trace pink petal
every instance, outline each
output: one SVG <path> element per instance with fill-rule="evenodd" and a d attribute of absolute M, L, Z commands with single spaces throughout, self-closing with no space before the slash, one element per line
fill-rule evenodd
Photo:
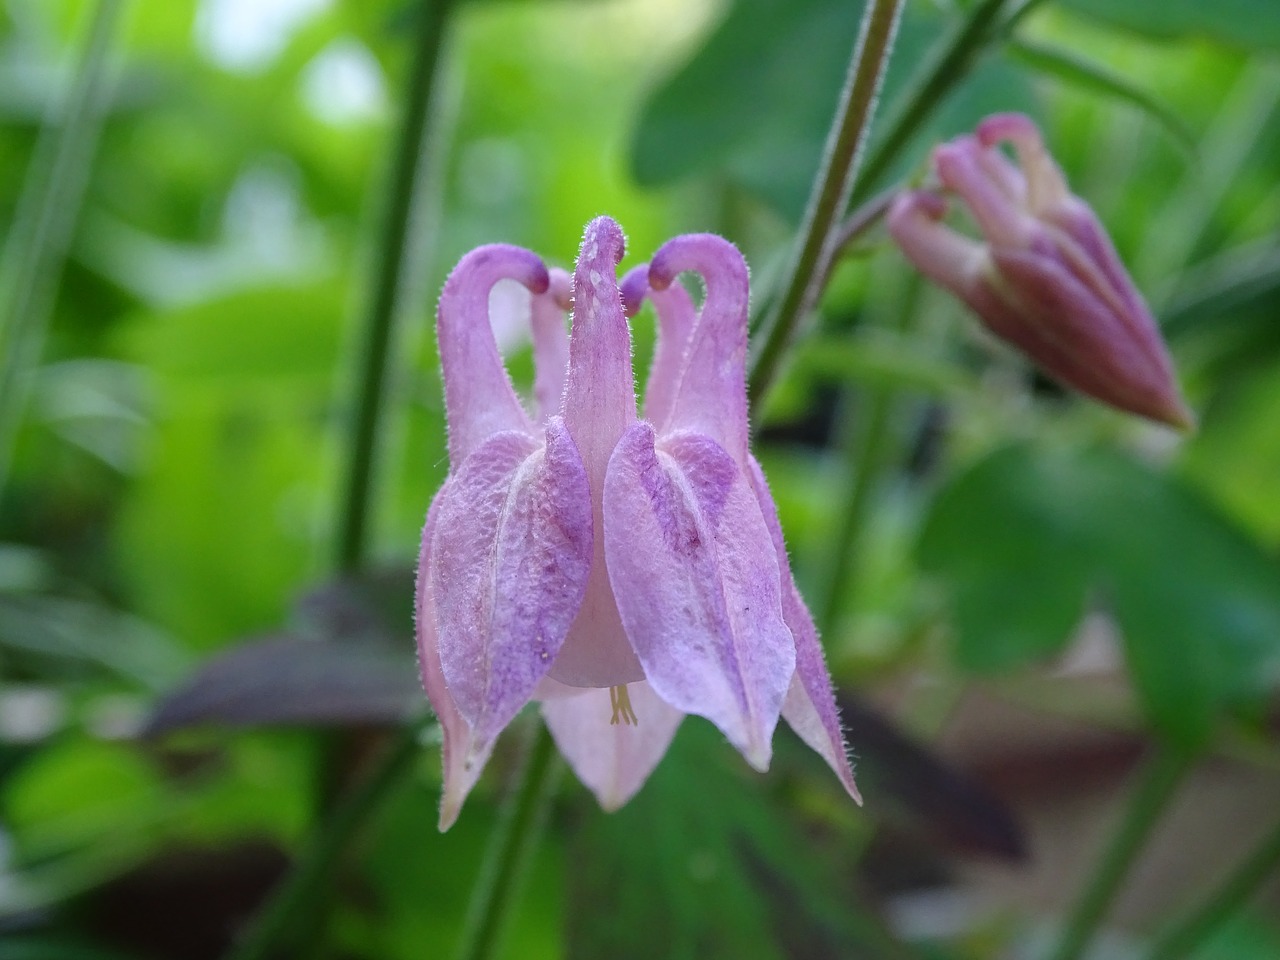
<path fill-rule="evenodd" d="M 813 620 L 794 582 L 776 509 L 761 467 L 755 458 L 751 456 L 749 474 L 756 497 L 773 541 L 781 576 L 783 617 L 795 641 L 796 669 L 782 708 L 782 716 L 808 746 L 825 759 L 853 799 L 861 805 L 862 800 L 855 784 L 829 674 L 826 667 L 823 651 Z"/>
<path fill-rule="evenodd" d="M 1027 207 L 1036 216 L 1044 215 L 1068 199 L 1070 194 L 1066 180 L 1059 167 L 1045 148 L 1039 129 L 1028 116 L 1016 113 L 1003 113 L 987 117 L 979 125 L 976 132 L 977 140 L 987 147 L 1006 141 L 1012 143 L 1027 184 Z"/>
<path fill-rule="evenodd" d="M 445 492 L 443 487 L 434 498 L 427 514 L 418 566 L 415 600 L 415 627 L 422 684 L 442 729 L 444 780 L 438 827 L 443 832 L 455 822 L 465 799 L 476 782 L 492 750 L 492 742 L 474 750 L 470 726 L 459 712 L 445 683 L 440 661 L 434 596 L 431 585 L 433 568 L 431 547 L 438 514 L 438 506 Z"/>
<path fill-rule="evenodd" d="M 747 459 L 748 427 L 745 382 L 749 289 L 748 269 L 740 253 L 730 242 L 713 234 L 693 234 L 676 237 L 659 248 L 649 267 L 649 285 L 656 291 L 668 290 L 681 272 L 693 271 L 702 275 L 706 288 L 706 296 L 686 350 L 685 359 L 675 391 L 669 423 L 663 430 L 687 430 L 705 434 L 724 448 L 742 469 Z"/>
<path fill-rule="evenodd" d="M 908 260 L 934 282 L 962 297 L 988 262 L 985 246 L 963 236 L 940 222 L 947 209 L 945 201 L 935 194 L 924 191 L 904 191 L 893 200 L 887 219 L 888 229 Z"/>
<path fill-rule="evenodd" d="M 1009 196 L 1003 183 L 992 178 L 982 159 L 985 147 L 973 136 L 964 136 L 936 148 L 933 157 L 935 169 L 942 184 L 960 195 L 978 223 L 983 234 L 993 245 L 1016 246 L 1025 244 L 1029 231 L 1036 225 L 1022 205 Z"/>
<path fill-rule="evenodd" d="M 564 419 L 582 457 L 590 487 L 593 529 L 603 530 L 602 492 L 609 459 L 624 430 L 635 421 L 635 393 L 631 362 L 631 339 L 616 278 L 616 268 L 623 255 L 624 243 L 619 225 L 604 216 L 589 223 L 575 270 L 569 372 L 564 405 Z M 605 687 L 644 679 L 644 673 L 622 627 L 606 569 L 603 536 L 596 536 L 590 578 L 579 614 L 550 675 L 564 684 L 585 687 Z"/>
<path fill-rule="evenodd" d="M 546 293 L 533 297 L 531 318 L 535 369 L 534 394 L 542 422 L 559 413 L 566 378 L 569 352 L 569 344 L 564 315 L 570 309 L 571 281 L 567 272 L 553 268 L 549 273 L 550 283 Z"/>
<path fill-rule="evenodd" d="M 575 696 L 561 696 L 543 703 L 542 712 L 559 749 L 581 782 L 591 790 L 604 810 L 612 811 L 621 807 L 638 791 L 665 753 L 684 715 L 657 696 L 648 683 L 641 681 L 626 686 L 638 722 L 634 725 L 611 724 L 612 710 L 609 689 L 578 690 Z"/>
<path fill-rule="evenodd" d="M 489 436 L 502 431 L 522 431 L 532 436 L 537 434 L 516 395 L 498 352 L 489 318 L 489 294 L 499 279 L 516 279 L 536 295 L 546 290 L 549 282 L 547 269 L 537 255 L 518 247 L 496 244 L 476 248 L 463 257 L 447 280 L 438 305 L 437 334 L 444 381 L 450 463 L 456 467 Z"/>
<path fill-rule="evenodd" d="M 795 666 L 794 644 L 783 620 L 777 555 L 750 483 L 730 455 L 711 439 L 693 433 L 665 438 L 657 450 L 652 425 L 640 421 L 626 432 L 611 461 L 605 484 L 605 543 L 609 574 L 625 628 L 654 691 L 674 709 L 710 718 L 756 769 L 767 769 L 771 751 L 771 739 Z"/>
<path fill-rule="evenodd" d="M 441 670 L 457 709 L 472 729 L 474 750 L 485 749 L 530 698 L 556 658 L 585 593 L 593 542 L 588 484 L 579 456 L 560 419 L 554 417 L 547 425 L 545 449 L 519 433 L 503 433 L 491 438 L 472 454 L 450 480 L 439 497 L 430 581 L 436 607 Z"/>
<path fill-rule="evenodd" d="M 690 336 L 697 320 L 697 310 L 685 288 L 680 283 L 674 283 L 665 290 L 653 290 L 648 283 L 649 267 L 645 264 L 634 268 L 624 277 L 621 290 L 628 315 L 635 315 L 646 296 L 653 304 L 659 321 L 653 359 L 647 383 L 643 415 L 661 434 L 667 427 L 675 398 L 675 393 L 688 351 Z"/>

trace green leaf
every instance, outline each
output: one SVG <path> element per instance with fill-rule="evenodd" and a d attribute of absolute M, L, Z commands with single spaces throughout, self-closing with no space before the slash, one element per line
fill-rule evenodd
<path fill-rule="evenodd" d="M 743 783 L 743 766 L 708 724 L 690 717 L 643 790 L 620 811 L 608 815 L 592 813 L 571 847 L 569 950 L 570 958 L 612 957 L 618 960 L 652 957 L 749 960 L 790 956 L 875 955 L 876 934 L 830 858 L 840 856 L 842 845 L 802 836 L 756 784 Z"/>
<path fill-rule="evenodd" d="M 644 109 L 633 143 L 632 170 L 641 184 L 666 184 L 693 174 L 717 173 L 762 198 L 795 223 L 801 217 L 831 120 L 857 30 L 862 4 L 842 0 L 739 0 L 692 60 L 660 86 Z M 1024 74 L 996 55 L 983 60 L 918 136 L 924 140 L 967 130 L 984 114 L 1000 110 L 1031 110 L 1033 106 Z M 932 43 L 943 33 L 943 18 L 910 4 L 904 15 L 880 99 L 889 109 Z"/>
<path fill-rule="evenodd" d="M 1061 0 L 1064 6 L 1077 13 L 1159 39 L 1202 37 L 1257 51 L 1280 50 L 1280 5 L 1271 0 L 1159 0 Z"/>
<path fill-rule="evenodd" d="M 1015 39 L 1010 45 L 1010 52 L 1014 59 L 1037 71 L 1090 91 L 1128 103 L 1150 116 L 1188 153 L 1194 156 L 1197 149 L 1197 137 L 1171 106 L 1127 78 L 1073 52 L 1042 44 Z"/>
<path fill-rule="evenodd" d="M 1280 568 L 1252 542 L 1176 481 L 1108 451 L 1048 451 L 1023 444 L 1000 451 L 970 468 L 940 493 L 922 536 L 919 555 L 923 567 L 947 580 L 954 603 L 958 660 L 969 669 L 987 672 L 1008 669 L 1061 649 L 1087 608 L 1100 605 L 1114 616 L 1123 634 L 1129 670 L 1152 721 L 1168 735 L 1188 744 L 1203 739 L 1224 710 L 1255 707 L 1273 686 L 1280 667 Z"/>

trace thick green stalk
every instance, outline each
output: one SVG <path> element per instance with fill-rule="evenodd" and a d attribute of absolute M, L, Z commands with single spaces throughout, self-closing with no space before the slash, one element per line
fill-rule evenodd
<path fill-rule="evenodd" d="M 282 955 L 297 934 L 302 923 L 314 921 L 318 906 L 326 898 L 333 874 L 347 848 L 364 824 L 374 815 L 394 789 L 405 781 L 421 751 L 419 729 L 415 725 L 400 732 L 396 741 L 390 744 L 375 768 L 339 803 L 274 891 L 247 934 L 229 955 L 228 960 L 259 960 Z"/>
<path fill-rule="evenodd" d="M 901 105 L 886 123 L 886 133 L 868 155 L 861 179 L 851 198 L 854 203 L 861 203 L 869 189 L 875 186 L 902 149 L 933 111 L 970 68 L 976 56 L 991 39 L 1006 0 L 981 0 L 949 35 L 946 41 L 932 51 L 930 57 L 917 72 L 908 90 L 897 102 Z"/>
<path fill-rule="evenodd" d="M 1158 938 L 1148 956 L 1148 960 L 1180 960 L 1192 954 L 1227 920 L 1236 914 L 1246 904 L 1259 888 L 1280 866 L 1280 823 L 1257 845 L 1245 860 L 1210 897 L 1201 907 L 1182 919 Z"/>
<path fill-rule="evenodd" d="M 356 402 L 348 453 L 337 543 L 337 566 L 341 572 L 353 572 L 361 567 L 367 550 L 368 522 L 392 340 L 402 290 L 409 236 L 414 214 L 416 188 L 420 181 L 425 138 L 451 0 L 424 0 L 419 5 L 419 20 L 407 95 L 380 232 L 374 254 L 375 279 L 363 329 Z"/>
<path fill-rule="evenodd" d="M 109 75 L 110 53 L 122 16 L 122 0 L 99 0 L 92 12 L 81 57 L 65 101 L 53 109 L 39 138 L 5 249 L 0 279 L 0 418 L 0 489 L 7 479 L 17 433 L 24 416 L 33 375 L 42 355 L 54 301 L 54 295 L 82 206 L 101 131 L 104 114 L 114 86 Z"/>
<path fill-rule="evenodd" d="M 1094 874 L 1066 925 L 1057 947 L 1051 955 L 1052 960 L 1078 960 L 1106 914 L 1115 896 L 1149 835 L 1190 765 L 1191 755 L 1184 750 L 1161 744 L 1144 766 L 1124 816 L 1103 855 Z"/>
<path fill-rule="evenodd" d="M 840 217 L 849 204 L 882 79 L 905 0 L 869 0 L 853 50 L 847 75 L 828 138 L 823 160 L 814 184 L 798 244 L 779 302 L 765 325 L 766 338 L 753 364 L 748 388 L 750 404 L 756 406 L 772 382 L 798 325 L 819 298 L 831 257 L 833 235 Z"/>
<path fill-rule="evenodd" d="M 515 789 L 508 799 L 498 824 L 491 834 L 488 849 L 472 894 L 459 960 L 490 960 L 497 954 L 511 907 L 517 898 L 544 824 L 548 807 L 561 767 L 552 739 L 544 724 L 539 720 L 534 725 L 523 772 Z"/>

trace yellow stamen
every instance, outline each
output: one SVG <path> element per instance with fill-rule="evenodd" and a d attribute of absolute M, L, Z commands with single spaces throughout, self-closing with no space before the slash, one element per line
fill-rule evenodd
<path fill-rule="evenodd" d="M 610 724 L 615 725 L 621 723 L 627 725 L 638 725 L 638 719 L 631 704 L 626 684 L 610 687 L 610 698 L 613 712 Z"/>

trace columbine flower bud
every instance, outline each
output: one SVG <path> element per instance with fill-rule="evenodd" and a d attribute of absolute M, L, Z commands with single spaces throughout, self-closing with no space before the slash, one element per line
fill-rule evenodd
<path fill-rule="evenodd" d="M 933 154 L 933 168 L 943 189 L 960 197 L 975 220 L 986 242 L 973 241 L 942 224 L 948 205 L 941 193 L 928 190 L 906 191 L 896 198 L 888 217 L 889 231 L 917 269 L 964 300 L 992 332 L 1014 346 L 1057 380 L 1112 406 L 1178 427 L 1189 428 L 1194 421 L 1178 390 L 1168 353 L 1153 319 L 1092 209 L 1069 191 L 1061 171 L 1045 149 L 1039 131 L 1030 119 L 1020 114 L 1000 114 L 986 118 L 973 134 L 939 146 Z M 998 146 L 1005 140 L 1012 145 L 1019 164 L 1012 163 Z"/>

